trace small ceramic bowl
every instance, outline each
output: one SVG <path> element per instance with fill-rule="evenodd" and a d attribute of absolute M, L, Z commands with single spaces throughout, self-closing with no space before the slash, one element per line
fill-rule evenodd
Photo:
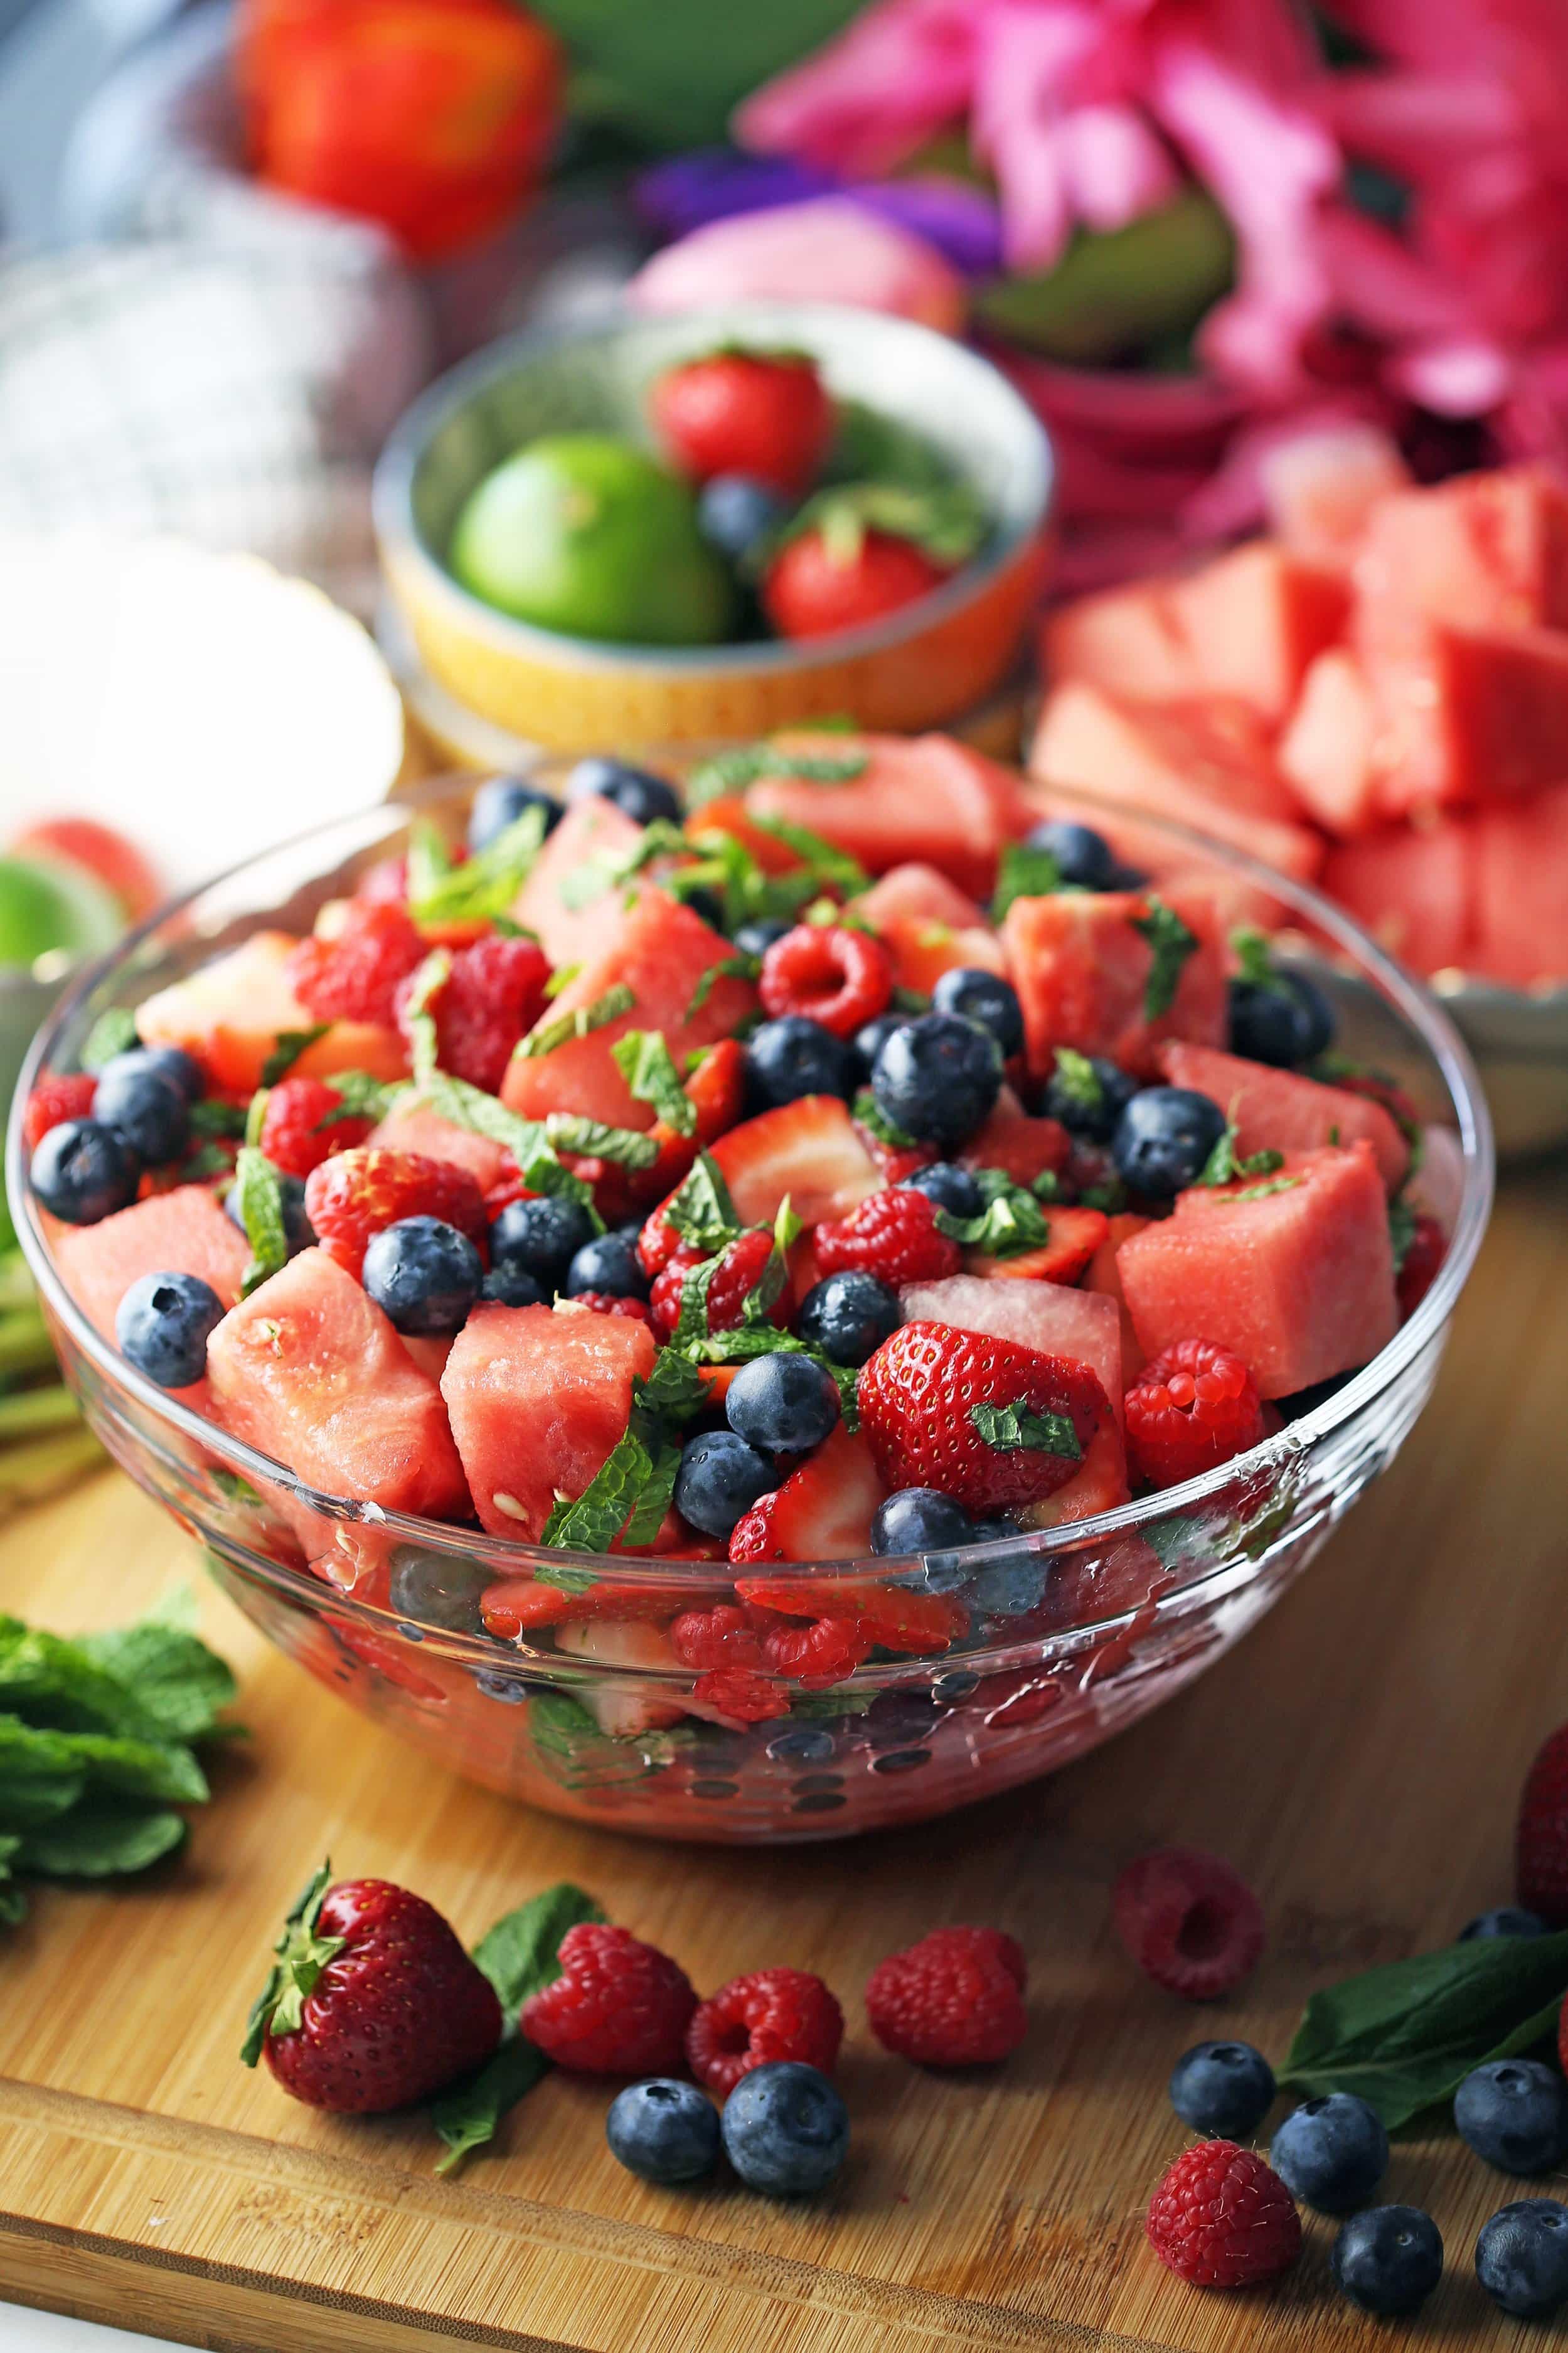
<path fill-rule="evenodd" d="M 752 303 L 666 318 L 620 318 L 592 329 L 521 336 L 476 356 L 436 385 L 395 430 L 376 473 L 375 522 L 391 604 L 427 679 L 478 719 L 549 750 L 630 749 L 760 734 L 805 720 L 847 712 L 864 728 L 910 732 L 943 724 L 984 700 L 1012 668 L 1042 580 L 1056 476 L 1047 436 L 1026 405 L 990 364 L 954 342 L 905 321 L 842 308 Z M 468 494 L 495 465 L 544 432 L 580 429 L 620 432 L 647 442 L 647 389 L 669 366 L 725 342 L 809 351 L 831 388 L 918 432 L 980 491 L 995 526 L 981 554 L 934 594 L 879 624 L 814 642 L 755 642 L 677 650 L 604 644 L 542 630 L 492 609 L 458 585 L 445 565 L 453 525 Z"/>

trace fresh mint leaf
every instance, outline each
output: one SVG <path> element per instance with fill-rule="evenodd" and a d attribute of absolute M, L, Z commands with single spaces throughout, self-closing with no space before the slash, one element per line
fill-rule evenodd
<path fill-rule="evenodd" d="M 1284 1154 L 1270 1147 L 1247 1155 L 1237 1155 L 1237 1130 L 1234 1123 L 1227 1121 L 1195 1182 L 1199 1187 L 1216 1187 L 1227 1185 L 1239 1176 L 1269 1176 L 1283 1166 Z"/>
<path fill-rule="evenodd" d="M 1163 1018 L 1173 1005 L 1186 962 L 1198 947 L 1198 937 L 1168 903 L 1152 892 L 1146 899 L 1146 913 L 1131 918 L 1131 927 L 1151 945 L 1152 961 L 1144 989 L 1144 1015 L 1150 1022 Z"/>
<path fill-rule="evenodd" d="M 192 1134 L 209 1139 L 224 1138 L 237 1140 L 245 1135 L 247 1124 L 247 1114 L 238 1105 L 216 1098 L 206 1098 L 190 1107 L 189 1122 Z"/>
<path fill-rule="evenodd" d="M 409 1041 L 413 1076 L 416 1086 L 426 1087 L 437 1071 L 438 1060 L 438 1029 L 431 1007 L 451 975 L 451 957 L 448 950 L 436 949 L 415 971 L 401 1017 Z"/>
<path fill-rule="evenodd" d="M 683 1024 L 690 1022 L 706 1005 L 715 986 L 722 978 L 731 977 L 750 980 L 754 979 L 760 970 L 760 958 L 742 953 L 737 953 L 714 963 L 700 976 L 682 1016 Z"/>
<path fill-rule="evenodd" d="M 1254 1202 L 1276 1196 L 1299 1187 L 1304 1181 L 1300 1176 L 1279 1176 L 1244 1187 L 1228 1197 L 1235 1202 Z"/>
<path fill-rule="evenodd" d="M 1230 945 L 1237 961 L 1238 979 L 1247 986 L 1270 993 L 1289 996 L 1289 987 L 1273 965 L 1268 935 L 1254 926 L 1238 926 L 1230 934 Z"/>
<path fill-rule="evenodd" d="M 612 1045 L 611 1055 L 635 1100 L 648 1103 L 663 1124 L 679 1136 L 689 1137 L 697 1131 L 697 1109 L 686 1090 L 665 1036 L 658 1030 L 638 1030 L 628 1032 Z"/>
<path fill-rule="evenodd" d="M 831 886 L 848 898 L 869 887 L 869 877 L 853 857 L 811 829 L 786 819 L 752 810 L 748 820 L 760 830 L 779 840 L 797 856 L 816 886 Z"/>
<path fill-rule="evenodd" d="M 69 1811 L 85 1792 L 86 1770 L 71 1750 L 71 1735 L 38 1729 L 12 1715 L 0 1716 L 0 1826 L 8 1836 L 38 1827 Z"/>
<path fill-rule="evenodd" d="M 106 1795 L 86 1799 L 58 1820 L 24 1834 L 16 1859 L 18 1868 L 47 1877 L 91 1878 L 132 1873 L 147 1868 L 182 1845 L 188 1831 L 184 1816 L 169 1810 L 151 1810 Z"/>
<path fill-rule="evenodd" d="M 867 754 L 804 754 L 783 752 L 763 742 L 721 754 L 696 768 L 688 779 L 685 795 L 689 808 L 696 810 L 712 800 L 738 793 L 764 777 L 794 780 L 829 786 L 855 781 L 865 774 L 870 762 Z"/>
<path fill-rule="evenodd" d="M 483 849 L 458 863 L 450 858 L 438 834 L 428 825 L 416 826 L 411 834 L 408 855 L 408 904 L 415 920 L 426 924 L 504 918 L 529 878 L 545 837 L 547 811 L 538 803 L 528 806 Z"/>
<path fill-rule="evenodd" d="M 135 1016 L 130 1008 L 110 1007 L 96 1019 L 80 1051 L 79 1060 L 83 1071 L 95 1075 L 109 1062 L 139 1045 Z"/>
<path fill-rule="evenodd" d="M 680 1427 L 706 1409 L 709 1400 L 709 1388 L 689 1358 L 668 1345 L 660 1349 L 650 1375 L 645 1379 L 633 1379 L 633 1407 L 650 1414 L 668 1426 Z"/>
<path fill-rule="evenodd" d="M 867 1087 L 858 1091 L 853 1101 L 852 1114 L 857 1123 L 877 1140 L 891 1150 L 920 1149 L 918 1141 L 897 1125 L 881 1109 L 871 1089 Z"/>
<path fill-rule="evenodd" d="M 433 2170 L 444 2178 L 456 2172 L 469 2155 L 491 2143 L 502 2119 L 548 2073 L 552 2063 L 542 2051 L 512 2029 L 477 2073 L 441 2094 L 430 2105 L 430 2121 L 447 2150 Z"/>
<path fill-rule="evenodd" d="M 142 1712 L 157 1723 L 166 1739 L 184 1741 L 198 1740 L 212 1731 L 223 1711 L 232 1704 L 237 1692 L 232 1670 L 188 1626 L 164 1616 L 154 1615 L 127 1628 L 81 1638 L 79 1646 L 85 1655 L 133 1691 Z"/>
<path fill-rule="evenodd" d="M 580 1887 L 566 1882 L 550 1887 L 497 1922 L 474 1948 L 472 1957 L 495 1989 L 504 2013 L 513 2018 L 524 2000 L 552 1983 L 559 1972 L 559 1947 L 564 1936 L 574 1926 L 603 1922 L 606 1915 L 596 1901 Z"/>
<path fill-rule="evenodd" d="M 574 1008 L 536 1027 L 514 1050 L 520 1059 L 540 1059 L 573 1039 L 584 1038 L 635 1008 L 635 997 L 629 987 L 623 983 L 615 985 L 590 1004 Z"/>
<path fill-rule="evenodd" d="M 574 912 L 582 911 L 662 858 L 690 858 L 691 847 L 680 827 L 668 819 L 655 819 L 644 828 L 640 837 L 629 849 L 595 853 L 562 878 L 559 892 L 563 905 Z"/>
<path fill-rule="evenodd" d="M 546 981 L 543 993 L 547 1001 L 552 1001 L 574 981 L 584 968 L 583 962 L 579 961 L 555 967 Z"/>
<path fill-rule="evenodd" d="M 724 1177 L 712 1155 L 704 1150 L 665 1208 L 664 1220 L 689 1246 L 712 1252 L 720 1251 L 742 1231 L 740 1219 Z"/>
<path fill-rule="evenodd" d="M 605 1229 L 594 1202 L 592 1187 L 563 1164 L 549 1140 L 544 1124 L 524 1120 L 488 1092 L 437 1069 L 430 1072 L 420 1092 L 432 1109 L 454 1123 L 500 1145 L 511 1154 L 522 1183 L 531 1192 L 563 1197 L 578 1201 L 588 1212 L 598 1233 Z"/>
<path fill-rule="evenodd" d="M 1000 924 L 1013 903 L 1019 899 L 1053 895 L 1063 888 L 1059 865 L 1050 850 L 1024 842 L 1013 842 L 1003 847 L 998 868 L 998 877 L 991 908 L 992 923 Z"/>
<path fill-rule="evenodd" d="M 976 1172 L 978 1176 L 1000 1181 L 983 1185 L 987 1198 L 981 1213 L 964 1219 L 939 1207 L 935 1219 L 941 1230 L 967 1248 L 976 1249 L 995 1258 L 1007 1258 L 1044 1247 L 1049 1239 L 1049 1226 L 1033 1192 L 1012 1182 L 1003 1171 Z"/>
<path fill-rule="evenodd" d="M 715 1256 L 684 1271 L 681 1281 L 679 1314 L 669 1344 L 679 1351 L 709 1336 L 708 1298 L 712 1282 L 721 1266 L 721 1257 Z"/>
<path fill-rule="evenodd" d="M 1415 1239 L 1416 1221 L 1415 1214 L 1404 1196 L 1395 1197 L 1389 1204 L 1388 1218 L 1395 1278 L 1401 1273 Z"/>
<path fill-rule="evenodd" d="M 636 1171 L 652 1166 L 658 1157 L 658 1145 L 649 1134 L 610 1125 L 584 1116 L 562 1113 L 550 1113 L 544 1124 L 546 1140 L 554 1150 L 585 1157 L 594 1157 Z"/>
<path fill-rule="evenodd" d="M 610 1550 L 652 1475 L 654 1464 L 641 1439 L 629 1428 L 621 1437 L 599 1471 L 578 1498 L 558 1502 L 549 1516 L 540 1541 L 563 1550 L 605 1554 Z"/>
<path fill-rule="evenodd" d="M 626 1524 L 624 1541 L 628 1548 L 654 1544 L 672 1504 L 675 1486 L 682 1458 L 681 1445 L 671 1440 L 660 1440 L 650 1456 L 650 1472 Z"/>
<path fill-rule="evenodd" d="M 327 1021 L 306 1029 L 287 1030 L 277 1033 L 273 1049 L 261 1065 L 260 1086 L 269 1088 L 281 1081 L 311 1046 L 324 1037 L 331 1025 Z"/>
<path fill-rule="evenodd" d="M 1068 1046 L 1056 1048 L 1053 1090 L 1058 1095 L 1089 1111 L 1098 1111 L 1103 1106 L 1104 1092 L 1102 1082 L 1091 1059 Z"/>
<path fill-rule="evenodd" d="M 280 1176 L 278 1171 L 255 1145 L 242 1146 L 236 1163 L 235 1188 L 239 1217 L 252 1254 L 241 1282 L 242 1296 L 247 1296 L 285 1266 L 288 1260 L 288 1245 Z"/>
<path fill-rule="evenodd" d="M 1081 1460 L 1082 1450 L 1070 1418 L 1055 1414 L 1037 1414 L 1020 1402 L 1001 1407 L 981 1402 L 970 1408 L 969 1419 L 985 1443 L 1002 1452 L 1024 1450 L 1046 1452 L 1073 1460 Z"/>

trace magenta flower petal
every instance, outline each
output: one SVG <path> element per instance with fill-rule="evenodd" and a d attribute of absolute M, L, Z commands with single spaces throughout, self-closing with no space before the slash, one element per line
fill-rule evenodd
<path fill-rule="evenodd" d="M 876 0 L 835 42 L 764 86 L 738 108 L 731 125 L 739 143 L 762 153 L 786 153 L 851 177 L 872 179 L 895 167 L 965 113 L 972 91 L 976 30 L 985 12 L 979 0 Z"/>
<path fill-rule="evenodd" d="M 1130 105 L 1091 104 L 1076 107 L 1063 121 L 1060 137 L 1067 184 L 1074 213 L 1092 228 L 1110 232 L 1173 200 L 1182 183 L 1168 150 L 1137 111 Z"/>

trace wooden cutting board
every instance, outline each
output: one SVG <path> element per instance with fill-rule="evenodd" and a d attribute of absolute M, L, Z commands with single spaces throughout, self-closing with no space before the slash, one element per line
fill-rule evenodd
<path fill-rule="evenodd" d="M 1184 2137 L 1163 2098 L 1172 2061 L 1204 2034 L 1239 2032 L 1279 2056 L 1305 1995 L 1325 1978 L 1440 1943 L 1476 1908 L 1509 1897 L 1511 1805 L 1529 1752 L 1568 1707 L 1561 1631 L 1568 1491 L 1568 1190 L 1560 1167 L 1511 1186 L 1465 1303 L 1438 1395 L 1396 1465 L 1266 1624 L 1181 1700 L 1068 1773 L 942 1823 L 875 1840 L 775 1854 L 651 1845 L 553 1822 L 448 1778 L 303 1678 L 209 1592 L 205 1630 L 240 1669 L 252 1741 L 227 1761 L 182 1861 L 117 1894 L 50 1891 L 0 1949 L 0 2296 L 110 2320 L 191 2343 L 264 2353 L 370 2353 L 453 2344 L 624 2353 L 928 2353 L 937 2347 L 1331 2349 L 1381 2342 L 1330 2290 L 1321 2221 L 1293 2279 L 1265 2299 L 1197 2295 L 1164 2275 L 1142 2242 L 1143 2203 Z M 791 2209 L 725 2187 L 679 2196 L 637 2183 L 604 2150 L 604 2090 L 554 2074 L 510 2117 L 500 2150 L 447 2184 L 431 2175 L 432 2138 L 416 2121 L 332 2122 L 294 2105 L 234 2055 L 277 1921 L 312 1862 L 329 1850 L 341 1872 L 386 1873 L 426 1894 L 470 1936 L 543 1883 L 569 1876 L 683 1961 L 700 1988 L 773 1961 L 817 1968 L 843 1994 L 851 2025 L 841 2076 L 856 2132 L 849 2166 L 825 2200 Z M 878 2051 L 858 1999 L 870 1964 L 942 1919 L 992 1919 L 1018 1933 L 1030 1955 L 1032 2034 L 1006 2068 L 967 2080 L 925 2076 Z M 1139 1979 L 1108 1928 L 1107 1886 L 1122 1860 L 1169 1839 L 1221 1848 L 1259 1885 L 1271 1921 L 1271 1951 L 1245 1999 L 1194 2012 Z M 68 1631 L 126 1619 L 197 1566 L 189 1546 L 116 1472 L 0 1537 L 0 1604 Z M 1399 2145 L 1384 2194 L 1430 2205 L 1447 2237 L 1450 2271 L 1420 2327 L 1426 2349 L 1541 2341 L 1491 2312 L 1470 2275 L 1477 2227 L 1519 2189 L 1448 2140 Z"/>

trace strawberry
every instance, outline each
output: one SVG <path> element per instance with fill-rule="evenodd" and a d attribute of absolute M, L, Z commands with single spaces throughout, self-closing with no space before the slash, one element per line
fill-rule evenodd
<path fill-rule="evenodd" d="M 732 1127 L 710 1147 L 712 1159 L 728 1186 L 740 1224 L 771 1227 L 786 1195 L 803 1225 L 844 1217 L 880 1184 L 877 1166 L 843 1102 L 834 1095 L 807 1095 Z M 680 1237 L 662 1221 L 667 1202 L 661 1202 L 645 1225 L 637 1245 L 642 1264 L 650 1276 L 662 1270 L 679 1245 Z"/>
<path fill-rule="evenodd" d="M 969 1141 L 959 1156 L 961 1164 L 973 1168 L 994 1167 L 1002 1169 L 1016 1184 L 1029 1187 L 1040 1175 L 1058 1173 L 1066 1166 L 1072 1143 L 1068 1132 L 1057 1120 L 1027 1114 L 1010 1088 L 1004 1086 L 984 1124 Z"/>
<path fill-rule="evenodd" d="M 388 1226 L 416 1215 L 431 1216 L 455 1227 L 483 1250 L 488 1247 L 488 1225 L 484 1199 L 474 1176 L 452 1163 L 384 1146 L 363 1145 L 336 1155 L 311 1171 L 306 1180 L 306 1212 L 321 1246 L 335 1261 L 358 1279 L 369 1240 Z"/>
<path fill-rule="evenodd" d="M 737 1524 L 731 1539 L 730 1557 L 732 1561 L 825 1560 L 863 1557 L 869 1549 L 871 1519 L 885 1493 L 864 1439 L 850 1434 L 841 1422 L 825 1441 Z"/>
<path fill-rule="evenodd" d="M 965 1269 L 973 1274 L 1005 1276 L 1068 1284 L 1076 1284 L 1108 1236 L 1110 1221 L 1103 1211 L 1076 1208 L 1059 1208 L 1053 1206 L 1047 1209 L 1047 1240 L 1037 1249 L 998 1259 L 974 1250 L 965 1254 Z"/>
<path fill-rule="evenodd" d="M 835 412 L 814 362 L 804 354 L 721 350 L 668 371 L 654 386 L 650 406 L 656 431 L 677 465 L 701 482 L 720 475 L 744 475 L 790 498 L 805 491 L 819 470 L 835 431 Z"/>
<path fill-rule="evenodd" d="M 840 549 L 828 531 L 811 527 L 786 542 L 767 567 L 760 596 L 768 621 L 781 638 L 806 640 L 868 626 L 931 594 L 950 575 L 910 540 L 873 529 L 857 535 L 854 545 Z"/>
<path fill-rule="evenodd" d="M 928 1321 L 914 1321 L 894 1333 L 862 1367 L 858 1387 L 859 1415 L 879 1472 L 889 1487 L 932 1486 L 976 1512 L 986 1513 L 1044 1500 L 1075 1476 L 1093 1438 L 1110 1416 L 1110 1407 L 1098 1377 L 1080 1362 Z"/>
<path fill-rule="evenodd" d="M 489 2058 L 500 2042 L 503 2018 L 495 1990 L 440 1914 L 423 1899 L 386 1881 L 370 1879 L 329 1884 L 330 1866 L 323 1864 L 289 1916 L 267 1985 L 252 2013 L 241 2057 L 252 2067 L 263 2053 L 281 2087 L 306 2104 L 343 2114 L 378 2114 L 426 2099 Z"/>
<path fill-rule="evenodd" d="M 327 1082 L 310 1076 L 286 1077 L 268 1092 L 258 1142 L 261 1152 L 279 1170 L 302 1179 L 332 1154 L 364 1143 L 374 1123 L 363 1118 L 339 1118 L 343 1099 Z"/>
<path fill-rule="evenodd" d="M 752 1229 L 728 1245 L 708 1289 L 706 1303 L 709 1332 L 732 1329 L 742 1322 L 745 1300 L 761 1281 L 773 1250 L 773 1235 L 765 1229 Z M 661 1340 L 669 1338 L 679 1321 L 687 1275 L 709 1255 L 687 1245 L 680 1246 L 654 1282 L 649 1303 L 652 1325 Z M 782 1327 L 788 1319 L 788 1293 L 782 1293 L 767 1313 L 775 1325 Z"/>

